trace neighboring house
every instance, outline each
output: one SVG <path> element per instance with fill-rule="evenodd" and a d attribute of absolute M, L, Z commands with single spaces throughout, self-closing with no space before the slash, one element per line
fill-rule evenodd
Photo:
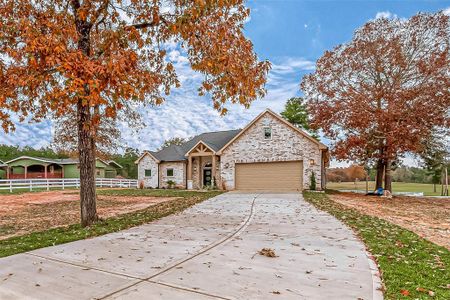
<path fill-rule="evenodd" d="M 0 167 L 6 174 L 5 178 L 10 179 L 42 178 L 79 178 L 80 174 L 79 169 L 79 163 L 78 159 L 53 159 L 37 157 L 22 156 L 0 164 Z M 113 161 L 107 161 L 100 159 L 96 159 L 96 178 L 115 178 L 118 172 L 122 167 L 117 163 Z"/>
<path fill-rule="evenodd" d="M 317 184 L 317 189 L 323 189 L 325 185 L 325 168 L 328 164 L 328 150 L 326 146 L 293 125 L 271 110 L 267 109 L 259 115 L 242 130 L 235 130 L 205 133 L 198 135 L 182 145 L 172 145 L 156 152 L 146 150 L 137 161 L 138 167 L 138 179 L 145 187 L 154 188 L 168 188 L 168 181 L 173 181 L 178 188 L 200 189 L 206 186 L 214 185 L 221 189 L 232 190 L 300 190 L 309 188 L 312 173 L 314 173 Z"/>
<path fill-rule="evenodd" d="M 0 179 L 5 179 L 6 177 L 6 169 L 7 165 L 2 161 L 0 159 Z"/>

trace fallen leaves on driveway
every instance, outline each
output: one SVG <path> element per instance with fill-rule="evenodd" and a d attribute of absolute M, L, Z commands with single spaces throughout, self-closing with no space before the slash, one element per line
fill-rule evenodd
<path fill-rule="evenodd" d="M 278 257 L 273 249 L 269 248 L 264 248 L 260 250 L 259 249 L 258 254 L 259 254 L 263 256 L 274 258 L 274 257 Z"/>

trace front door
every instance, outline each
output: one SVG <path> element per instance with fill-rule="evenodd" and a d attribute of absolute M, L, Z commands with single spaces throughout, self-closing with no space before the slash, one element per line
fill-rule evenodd
<path fill-rule="evenodd" d="M 203 185 L 205 186 L 209 186 L 211 185 L 212 173 L 211 169 L 204 169 L 203 172 Z"/>

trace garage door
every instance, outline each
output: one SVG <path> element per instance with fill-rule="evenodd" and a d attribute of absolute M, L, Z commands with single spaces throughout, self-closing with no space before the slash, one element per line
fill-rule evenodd
<path fill-rule="evenodd" d="M 257 163 L 242 163 L 236 164 L 235 175 L 236 189 L 241 190 L 302 190 L 302 182 L 303 166 L 301 161 L 296 161 L 292 162 L 279 162 Z"/>

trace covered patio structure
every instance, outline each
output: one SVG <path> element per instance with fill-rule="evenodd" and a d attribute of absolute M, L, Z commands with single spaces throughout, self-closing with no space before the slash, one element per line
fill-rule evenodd
<path fill-rule="evenodd" d="M 60 178 L 64 178 L 64 170 L 63 165 L 51 160 L 47 159 L 43 159 L 27 157 L 22 157 L 6 162 L 6 179 L 37 179 Z"/>

